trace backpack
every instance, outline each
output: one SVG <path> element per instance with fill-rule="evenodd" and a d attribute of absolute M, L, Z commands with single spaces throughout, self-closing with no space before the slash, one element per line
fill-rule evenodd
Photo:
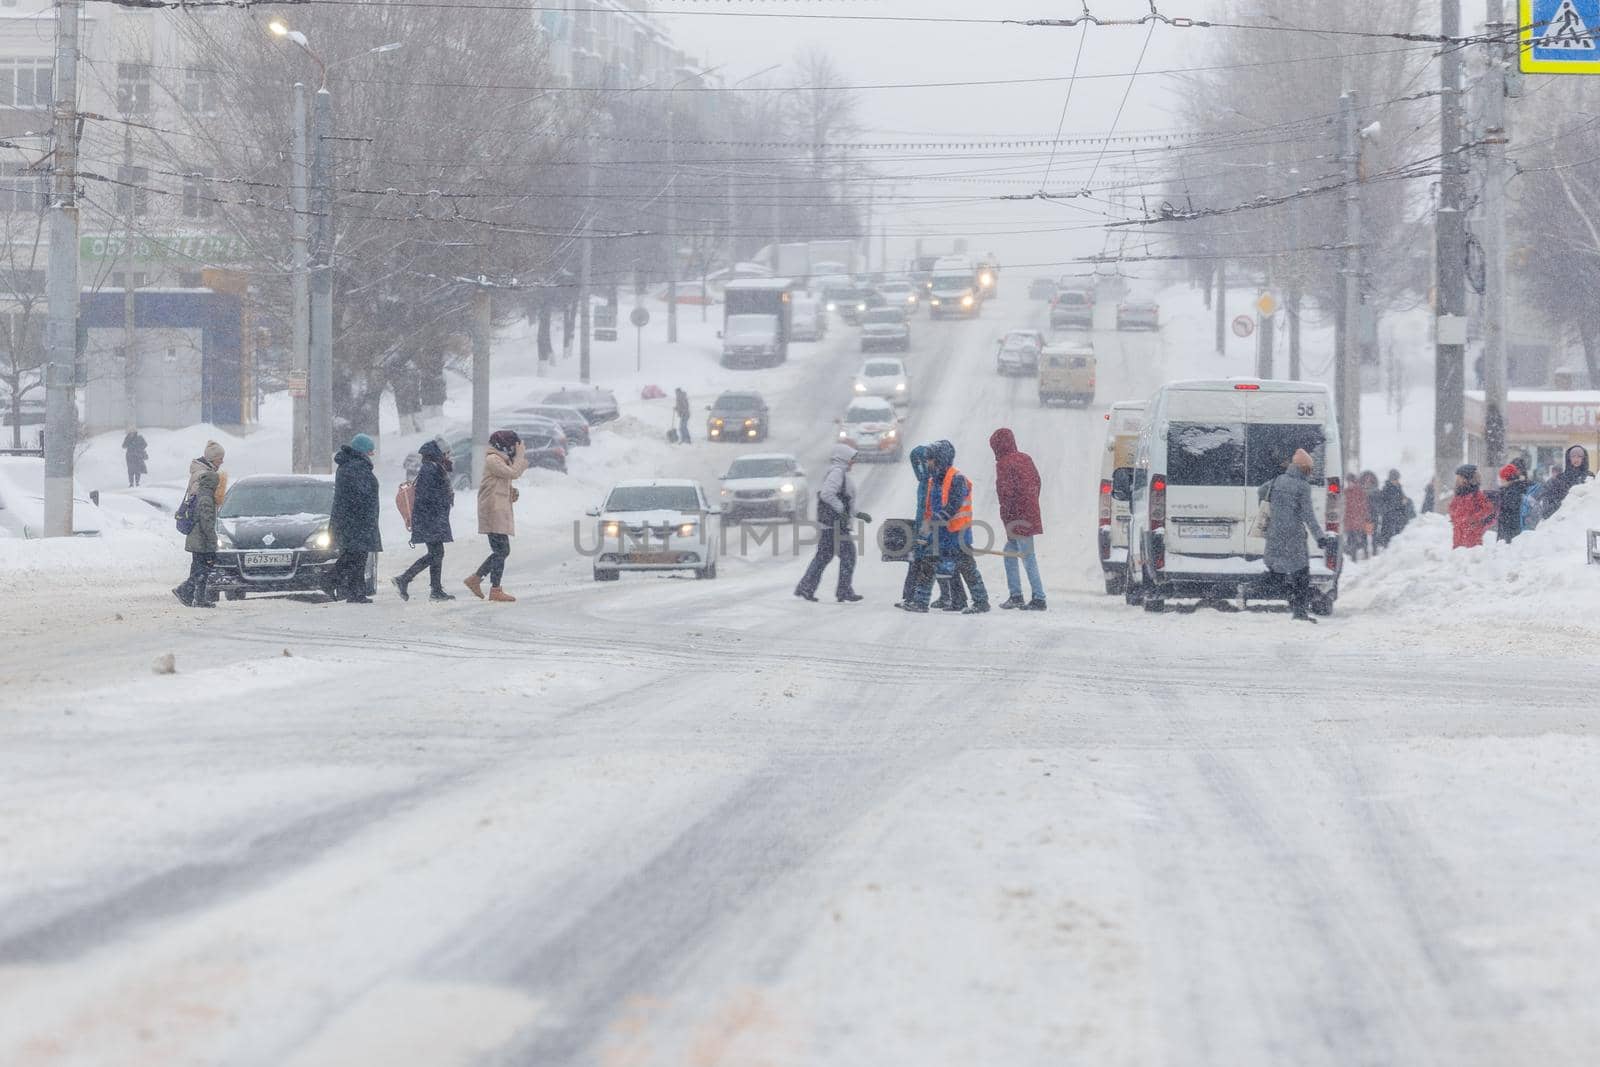
<path fill-rule="evenodd" d="M 403 520 L 405 528 L 409 531 L 412 526 L 412 517 L 415 494 L 415 487 L 413 482 L 404 482 L 396 489 L 395 504 Z"/>
<path fill-rule="evenodd" d="M 176 529 L 179 533 L 187 535 L 195 528 L 196 520 L 197 494 L 191 493 L 184 500 L 174 515 Z"/>

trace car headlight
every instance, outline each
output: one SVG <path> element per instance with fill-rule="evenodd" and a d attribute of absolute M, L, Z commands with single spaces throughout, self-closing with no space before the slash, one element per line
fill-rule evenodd
<path fill-rule="evenodd" d="M 917 302 L 917 298 L 915 294 L 910 294 L 906 299 L 907 304 L 914 304 Z"/>
<path fill-rule="evenodd" d="M 602 524 L 602 535 L 607 538 L 616 537 L 620 536 L 621 530 L 620 523 L 615 521 L 609 521 Z"/>
<path fill-rule="evenodd" d="M 682 537 L 689 537 L 694 535 L 697 529 L 696 523 L 683 523 L 677 529 L 677 533 Z"/>
<path fill-rule="evenodd" d="M 891 429 L 885 432 L 884 437 L 886 439 L 893 439 L 897 437 L 897 430 Z"/>
<path fill-rule="evenodd" d="M 784 494 L 792 494 L 796 491 L 796 487 L 791 483 L 785 484 L 780 487 L 780 492 Z"/>
<path fill-rule="evenodd" d="M 332 548 L 331 530 L 325 528 L 315 532 L 308 537 L 305 543 L 305 547 L 319 551 L 326 551 Z"/>
<path fill-rule="evenodd" d="M 842 441 L 848 439 L 848 435 L 846 431 L 842 430 L 839 433 L 839 437 Z"/>
<path fill-rule="evenodd" d="M 906 389 L 906 384 L 902 382 L 903 383 L 897 383 L 895 388 L 897 392 L 904 392 Z"/>
<path fill-rule="evenodd" d="M 941 301 L 938 297 L 931 298 L 931 306 L 936 307 L 941 306 Z"/>
<path fill-rule="evenodd" d="M 867 306 L 864 302 L 857 305 L 857 312 L 864 312 L 867 310 Z"/>
<path fill-rule="evenodd" d="M 825 309 L 831 312 L 837 310 L 837 306 L 835 302 L 828 302 Z"/>
<path fill-rule="evenodd" d="M 985 273 L 980 276 L 980 283 L 986 287 L 993 285 L 993 277 L 990 273 Z"/>
<path fill-rule="evenodd" d="M 973 298 L 970 294 L 962 297 L 962 305 L 965 307 L 970 307 L 974 303 Z"/>
<path fill-rule="evenodd" d="M 755 427 L 759 422 L 754 418 L 744 419 L 744 427 Z"/>
<path fill-rule="evenodd" d="M 721 427 L 724 423 L 724 419 L 715 417 L 710 420 L 710 424 L 714 427 Z"/>
<path fill-rule="evenodd" d="M 857 381 L 854 386 L 854 390 L 859 393 L 863 393 L 866 392 L 867 386 L 862 382 Z"/>
<path fill-rule="evenodd" d="M 725 497 L 731 495 L 731 491 L 725 487 L 720 490 L 720 495 Z"/>
<path fill-rule="evenodd" d="M 218 548 L 222 550 L 232 550 L 235 546 L 231 534 L 223 525 L 218 524 L 217 529 L 217 536 Z"/>

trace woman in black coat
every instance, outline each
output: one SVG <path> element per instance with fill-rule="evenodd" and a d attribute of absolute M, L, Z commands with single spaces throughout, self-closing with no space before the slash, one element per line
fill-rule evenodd
<path fill-rule="evenodd" d="M 425 568 L 429 571 L 432 601 L 443 601 L 456 599 L 442 588 L 442 569 L 445 544 L 453 541 L 451 521 L 454 493 L 450 485 L 451 461 L 437 442 L 429 440 L 418 449 L 422 464 L 414 481 L 410 522 L 411 544 L 425 544 L 428 552 L 401 575 L 392 580 L 402 599 L 409 600 L 408 584 Z"/>
<path fill-rule="evenodd" d="M 368 554 L 383 551 L 379 523 L 379 483 L 373 469 L 371 457 L 376 448 L 376 442 L 367 434 L 357 434 L 348 445 L 342 447 L 336 456 L 335 490 L 330 519 L 330 532 L 340 555 L 335 566 L 334 593 L 352 603 L 372 603 L 365 590 L 365 572 Z"/>

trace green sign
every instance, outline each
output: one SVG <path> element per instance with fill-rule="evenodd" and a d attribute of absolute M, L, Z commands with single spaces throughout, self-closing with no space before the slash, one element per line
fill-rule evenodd
<path fill-rule="evenodd" d="M 119 261 L 144 263 L 178 261 L 198 266 L 220 266 L 244 262 L 253 258 L 248 242 L 239 236 L 190 234 L 136 235 L 84 235 L 80 240 L 80 260 L 87 262 Z"/>

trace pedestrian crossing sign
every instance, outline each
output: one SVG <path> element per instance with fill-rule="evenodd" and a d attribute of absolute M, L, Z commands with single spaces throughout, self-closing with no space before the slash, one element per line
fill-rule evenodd
<path fill-rule="evenodd" d="M 1520 68 L 1525 74 L 1600 74 L 1600 0 L 1520 0 Z"/>

